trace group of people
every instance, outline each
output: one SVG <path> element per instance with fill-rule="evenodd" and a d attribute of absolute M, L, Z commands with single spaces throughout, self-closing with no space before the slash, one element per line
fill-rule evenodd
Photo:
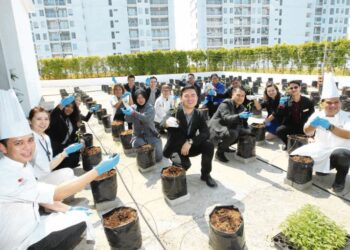
<path fill-rule="evenodd" d="M 266 109 L 267 115 L 264 121 L 266 129 L 266 139 L 280 138 L 286 149 L 288 134 L 304 134 L 314 137 L 315 142 L 297 149 L 290 154 L 311 156 L 314 160 L 314 169 L 318 175 L 327 175 L 334 167 L 337 171 L 333 186 L 334 192 L 341 192 L 344 188 L 350 164 L 350 114 L 341 110 L 338 90 L 331 75 L 326 75 L 323 82 L 323 90 L 321 98 L 321 110 L 315 112 L 313 103 L 306 97 L 300 94 L 300 81 L 290 81 L 284 97 L 275 84 L 269 83 L 265 86 L 262 101 L 237 79 L 233 78 L 231 84 L 227 89 L 216 74 L 211 74 L 211 81 L 203 86 L 195 81 L 194 74 L 189 74 L 187 82 L 182 84 L 179 96 L 171 95 L 173 85 L 163 84 L 159 89 L 156 77 L 151 77 L 144 87 L 136 87 L 135 76 L 129 74 L 127 84 L 114 84 L 110 102 L 113 120 L 124 121 L 133 132 L 132 145 L 136 148 L 149 144 L 154 145 L 157 163 L 165 157 L 186 170 L 191 167 L 190 157 L 201 155 L 201 179 L 210 187 L 217 187 L 217 183 L 211 176 L 214 153 L 216 147 L 215 159 L 222 162 L 229 162 L 225 154 L 234 152 L 231 146 L 236 143 L 240 137 L 252 133 L 248 125 L 252 105 L 258 110 Z M 82 98 L 78 95 L 65 97 L 50 113 L 41 107 L 34 107 L 30 112 L 27 120 L 13 91 L 0 91 L 0 151 L 3 155 L 0 159 L 0 178 L 5 188 L 0 189 L 0 216 L 3 226 L 0 230 L 0 249 L 66 249 L 78 244 L 84 232 L 87 231 L 87 239 L 93 239 L 92 227 L 87 218 L 85 208 L 68 206 L 61 201 L 72 196 L 95 178 L 116 166 L 120 160 L 118 155 L 103 161 L 92 170 L 79 177 L 74 176 L 73 168 L 79 165 L 79 155 L 84 146 L 77 134 L 81 121 L 88 121 L 92 115 L 99 107 L 94 105 L 84 116 L 79 109 Z M 54 212 L 48 215 L 39 215 L 39 206 Z M 167 134 L 166 144 L 162 145 L 161 134 Z M 208 109 L 209 122 L 203 112 L 204 108 Z"/>

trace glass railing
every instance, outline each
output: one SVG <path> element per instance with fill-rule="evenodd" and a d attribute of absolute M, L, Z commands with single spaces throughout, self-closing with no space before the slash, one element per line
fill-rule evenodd
<path fill-rule="evenodd" d="M 127 4 L 136 4 L 136 0 L 127 0 Z"/>
<path fill-rule="evenodd" d="M 150 13 L 152 14 L 150 15 L 168 15 L 168 11 L 166 10 L 162 11 L 158 11 L 154 10 L 151 9 Z"/>
<path fill-rule="evenodd" d="M 154 26 L 168 26 L 168 22 L 151 22 L 151 25 Z"/>
<path fill-rule="evenodd" d="M 222 0 L 207 0 L 207 4 L 222 4 Z"/>
<path fill-rule="evenodd" d="M 168 4 L 168 0 L 150 0 L 150 3 L 153 4 Z"/>

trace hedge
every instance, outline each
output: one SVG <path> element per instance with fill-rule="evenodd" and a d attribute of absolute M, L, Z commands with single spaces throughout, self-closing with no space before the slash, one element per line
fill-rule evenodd
<path fill-rule="evenodd" d="M 82 78 L 116 76 L 121 76 L 130 74 L 143 75 L 181 73 L 192 71 L 240 71 L 286 73 L 320 73 L 323 66 L 327 70 L 332 70 L 344 75 L 350 75 L 349 65 L 347 65 L 347 59 L 350 58 L 350 40 L 344 39 L 331 42 L 311 42 L 300 45 L 288 45 L 284 44 L 272 46 L 264 46 L 252 48 L 244 48 L 205 50 L 181 51 L 162 51 L 142 52 L 133 54 L 113 55 L 105 57 L 93 56 L 83 57 L 42 59 L 38 61 L 39 72 L 42 79 L 55 79 Z"/>

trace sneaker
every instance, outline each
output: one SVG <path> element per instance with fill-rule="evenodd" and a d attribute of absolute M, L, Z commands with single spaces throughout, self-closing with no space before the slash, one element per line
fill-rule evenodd
<path fill-rule="evenodd" d="M 206 182 L 206 184 L 210 187 L 217 187 L 217 184 L 215 180 L 209 175 L 207 176 L 201 176 L 200 180 L 201 178 L 201 180 Z"/>
<path fill-rule="evenodd" d="M 216 151 L 215 158 L 219 161 L 226 163 L 230 161 L 226 158 L 226 157 L 223 151 Z"/>
<path fill-rule="evenodd" d="M 338 183 L 334 182 L 332 186 L 333 191 L 337 193 L 342 192 L 344 190 L 345 186 L 345 181 L 342 183 Z"/>

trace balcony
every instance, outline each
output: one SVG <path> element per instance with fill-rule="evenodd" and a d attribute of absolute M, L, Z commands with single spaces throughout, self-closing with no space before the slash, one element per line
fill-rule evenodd
<path fill-rule="evenodd" d="M 139 49 L 140 45 L 139 44 L 139 40 L 134 40 L 130 41 L 130 48 L 133 49 Z"/>
<path fill-rule="evenodd" d="M 168 39 L 166 40 L 152 40 L 152 49 L 168 49 L 169 47 L 169 41 Z"/>
<path fill-rule="evenodd" d="M 207 8 L 207 15 L 222 15 L 222 10 L 221 8 L 217 9 Z"/>
<path fill-rule="evenodd" d="M 130 39 L 138 39 L 139 36 L 138 31 L 139 30 L 129 30 L 129 33 Z"/>
<path fill-rule="evenodd" d="M 207 0 L 207 5 L 210 4 L 221 5 L 222 4 L 222 0 Z"/>
<path fill-rule="evenodd" d="M 139 19 L 135 18 L 130 19 L 129 17 L 128 22 L 129 27 L 138 27 L 138 20 Z"/>
<path fill-rule="evenodd" d="M 156 27 L 167 26 L 169 25 L 168 18 L 151 18 L 151 25 Z"/>
<path fill-rule="evenodd" d="M 127 4 L 136 4 L 136 0 L 127 0 Z"/>
<path fill-rule="evenodd" d="M 129 16 L 137 16 L 137 8 L 133 8 L 135 7 L 131 8 L 127 8 L 128 17 Z"/>
<path fill-rule="evenodd" d="M 154 16 L 166 15 L 167 17 L 168 13 L 168 7 L 162 7 L 158 8 L 156 7 L 151 7 L 150 10 L 150 14 Z"/>
<path fill-rule="evenodd" d="M 66 0 L 45 0 L 43 1 L 45 6 L 55 6 L 57 5 L 62 6 L 66 5 Z"/>
<path fill-rule="evenodd" d="M 169 36 L 169 32 L 156 32 L 152 31 L 152 37 L 154 38 L 158 37 L 156 38 L 168 38 Z"/>
<path fill-rule="evenodd" d="M 150 0 L 150 4 L 168 4 L 168 0 Z"/>

